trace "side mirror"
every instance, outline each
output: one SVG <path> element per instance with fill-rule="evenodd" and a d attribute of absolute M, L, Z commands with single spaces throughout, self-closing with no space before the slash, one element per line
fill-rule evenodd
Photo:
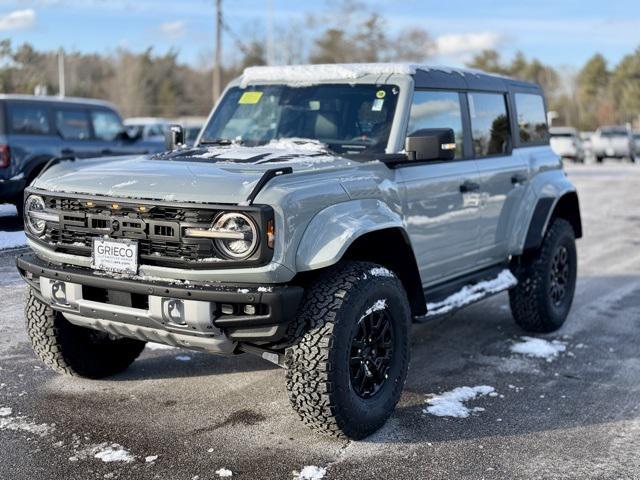
<path fill-rule="evenodd" d="M 184 128 L 180 125 L 170 125 L 165 136 L 165 146 L 168 151 L 174 150 L 178 146 L 184 145 L 185 141 Z"/>
<path fill-rule="evenodd" d="M 455 156 L 456 145 L 455 140 L 455 135 L 452 129 L 422 129 L 413 133 L 406 138 L 405 145 L 405 151 L 408 158 L 411 161 L 448 160 L 453 160 Z"/>

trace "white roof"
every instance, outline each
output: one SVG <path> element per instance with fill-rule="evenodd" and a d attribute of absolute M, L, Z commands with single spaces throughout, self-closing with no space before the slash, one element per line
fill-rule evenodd
<path fill-rule="evenodd" d="M 0 100 L 17 100 L 32 101 L 55 102 L 64 102 L 108 107 L 117 110 L 113 104 L 107 101 L 95 99 L 76 97 L 46 96 L 22 94 L 0 94 Z"/>
<path fill-rule="evenodd" d="M 158 117 L 132 117 L 124 120 L 124 125 L 146 125 L 167 124 L 171 122 L 167 119 Z"/>
<path fill-rule="evenodd" d="M 461 75 L 477 75 L 485 72 L 469 69 L 460 69 L 441 66 L 434 66 L 410 63 L 362 63 L 358 64 L 329 64 L 307 65 L 265 66 L 249 67 L 245 69 L 241 78 L 242 87 L 252 83 L 263 82 L 279 82 L 299 84 L 311 84 L 324 81 L 339 80 L 354 80 L 369 75 L 410 75 L 415 74 L 418 70 L 429 71 L 438 71 L 448 73 L 457 73 Z"/>

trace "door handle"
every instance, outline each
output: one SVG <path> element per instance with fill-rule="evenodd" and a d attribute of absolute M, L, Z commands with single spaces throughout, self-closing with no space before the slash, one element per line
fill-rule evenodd
<path fill-rule="evenodd" d="M 511 178 L 511 183 L 515 185 L 521 184 L 526 182 L 529 178 L 525 175 L 521 174 L 514 174 Z"/>
<path fill-rule="evenodd" d="M 480 189 L 480 185 L 474 182 L 466 181 L 464 183 L 460 185 L 460 192 L 463 193 L 467 193 L 479 190 Z"/>

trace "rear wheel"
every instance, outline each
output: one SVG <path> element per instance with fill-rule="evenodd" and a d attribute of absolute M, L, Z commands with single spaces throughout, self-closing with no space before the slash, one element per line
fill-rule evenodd
<path fill-rule="evenodd" d="M 570 223 L 563 219 L 557 218 L 552 221 L 539 249 L 532 253 L 528 253 L 513 261 L 512 270 L 518 281 L 518 285 L 509 291 L 511 311 L 517 324 L 527 331 L 534 332 L 549 332 L 557 330 L 564 324 L 571 307 L 575 290 L 577 274 L 577 257 L 574 231 Z"/>
<path fill-rule="evenodd" d="M 391 415 L 400 397 L 406 377 L 409 363 L 409 345 L 410 309 L 406 294 L 400 281 L 394 275 L 374 264 L 362 262 L 346 262 L 328 271 L 307 290 L 299 315 L 307 327 L 303 337 L 286 351 L 287 385 L 291 404 L 306 425 L 315 430 L 335 436 L 344 436 L 356 439 L 364 438 L 379 429 Z"/>
<path fill-rule="evenodd" d="M 145 342 L 133 339 L 115 338 L 106 333 L 73 325 L 60 314 L 38 299 L 29 286 L 28 288 L 25 311 L 27 331 L 36 355 L 50 368 L 58 373 L 95 379 L 107 377 L 124 371 L 140 354 L 145 346 Z"/>

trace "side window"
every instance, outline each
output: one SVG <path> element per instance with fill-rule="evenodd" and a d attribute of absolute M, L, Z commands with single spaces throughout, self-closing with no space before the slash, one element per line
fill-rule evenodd
<path fill-rule="evenodd" d="M 76 109 L 60 109 L 55 112 L 55 126 L 58 133 L 66 140 L 88 140 L 90 137 L 90 131 L 89 122 L 87 114 L 84 110 Z"/>
<path fill-rule="evenodd" d="M 106 110 L 95 110 L 91 112 L 91 119 L 95 137 L 99 140 L 108 141 L 113 141 L 123 132 L 124 128 L 120 119 L 114 112 Z"/>
<path fill-rule="evenodd" d="M 8 112 L 10 131 L 15 134 L 38 135 L 45 135 L 50 133 L 50 128 L 48 112 L 48 108 L 44 105 L 21 103 L 9 104 Z"/>
<path fill-rule="evenodd" d="M 474 154 L 479 157 L 504 154 L 508 152 L 510 141 L 510 129 L 505 96 L 501 94 L 481 93 L 470 93 L 468 96 L 471 121 Z"/>
<path fill-rule="evenodd" d="M 522 144 L 532 144 L 542 142 L 548 140 L 548 129 L 543 98 L 540 95 L 532 94 L 515 93 L 516 108 L 518 115 L 519 137 Z"/>
<path fill-rule="evenodd" d="M 456 143 L 456 158 L 462 158 L 463 132 L 460 97 L 458 92 L 415 91 L 410 113 L 408 131 L 408 135 L 422 129 L 433 128 L 450 128 L 454 131 Z"/>

